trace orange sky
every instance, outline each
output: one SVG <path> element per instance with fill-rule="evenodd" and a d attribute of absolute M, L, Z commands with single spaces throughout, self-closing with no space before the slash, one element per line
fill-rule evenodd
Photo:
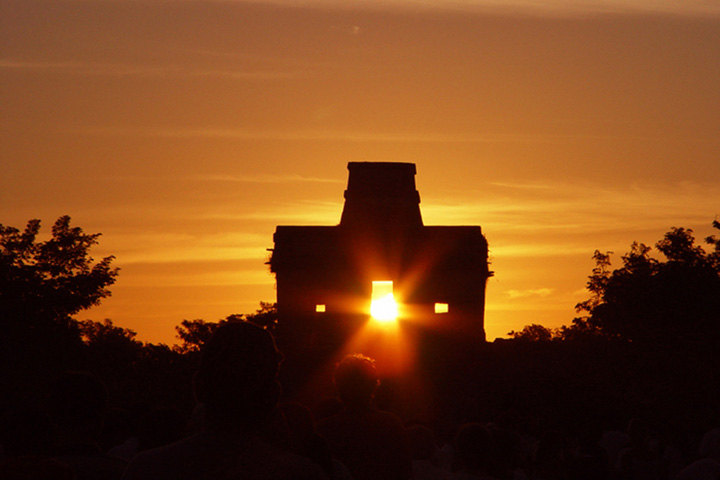
<path fill-rule="evenodd" d="M 613 1 L 333 1 L 292 1 L 0 0 L 0 223 L 22 228 L 29 218 L 42 218 L 46 232 L 57 217 L 66 213 L 88 233 L 104 233 L 93 256 L 115 255 L 121 271 L 111 297 L 79 318 L 108 319 L 138 332 L 139 339 L 174 343 L 174 327 L 184 319 L 216 320 L 233 313 L 252 313 L 261 301 L 274 301 L 274 281 L 265 264 L 276 224 L 333 225 L 339 222 L 349 161 L 414 161 L 425 225 L 481 225 L 488 239 L 494 276 L 488 286 L 486 329 L 489 340 L 533 322 L 555 327 L 572 321 L 575 303 L 588 297 L 584 289 L 595 249 L 625 253 L 633 240 L 654 244 L 672 225 L 693 228 L 699 238 L 711 233 L 710 225 L 720 209 L 720 3 L 699 1 L 621 0 Z"/>

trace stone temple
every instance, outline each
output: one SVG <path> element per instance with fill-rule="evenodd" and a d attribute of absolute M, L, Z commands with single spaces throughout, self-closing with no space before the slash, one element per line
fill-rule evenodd
<path fill-rule="evenodd" d="M 355 331 L 370 321 L 370 305 L 376 288 L 389 289 L 400 306 L 398 321 L 418 329 L 485 342 L 484 311 L 486 283 L 491 274 L 488 269 L 488 246 L 480 226 L 424 226 L 420 210 L 420 199 L 415 183 L 416 167 L 413 163 L 351 162 L 348 166 L 349 176 L 340 223 L 335 226 L 277 226 L 269 267 L 276 277 L 279 340 L 293 338 L 291 345 L 282 345 L 285 352 L 299 354 L 303 351 L 325 358 L 331 357 Z"/>

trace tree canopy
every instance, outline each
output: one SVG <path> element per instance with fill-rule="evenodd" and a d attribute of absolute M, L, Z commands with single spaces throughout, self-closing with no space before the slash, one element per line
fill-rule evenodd
<path fill-rule="evenodd" d="M 176 326 L 177 337 L 183 342 L 175 348 L 179 353 L 199 352 L 204 344 L 212 335 L 219 326 L 225 323 L 238 322 L 248 322 L 253 323 L 261 327 L 272 331 L 275 327 L 277 323 L 277 308 L 275 303 L 260 301 L 260 308 L 251 314 L 232 314 L 216 322 L 207 322 L 201 319 L 187 320 L 183 320 L 179 326 Z"/>
<path fill-rule="evenodd" d="M 108 256 L 97 262 L 90 256 L 90 250 L 98 241 L 99 234 L 86 234 L 81 228 L 71 226 L 69 216 L 61 216 L 52 226 L 50 239 L 38 241 L 41 223 L 39 219 L 30 220 L 23 231 L 13 227 L 0 225 L 0 378 L 14 387 L 10 389 L 1 386 L 0 407 L 16 402 L 21 403 L 53 378 L 53 374 L 68 369 L 77 369 L 86 364 L 83 335 L 94 335 L 88 328 L 83 334 L 83 326 L 72 316 L 97 304 L 110 294 L 108 287 L 114 283 L 119 270 L 111 265 L 114 257 Z"/>
<path fill-rule="evenodd" d="M 5 328 L 20 323 L 27 327 L 51 323 L 66 322 L 70 316 L 97 304 L 111 293 L 107 288 L 113 284 L 119 270 L 110 266 L 114 256 L 105 257 L 96 263 L 90 255 L 90 248 L 98 242 L 99 234 L 86 234 L 80 227 L 70 227 L 70 216 L 62 216 L 53 224 L 50 239 L 42 242 L 37 240 L 41 223 L 39 219 L 30 220 L 23 231 L 13 227 L 0 225 L 0 321 Z"/>
<path fill-rule="evenodd" d="M 673 227 L 654 247 L 665 258 L 656 258 L 654 248 L 634 241 L 629 252 L 621 257 L 622 267 L 611 270 L 610 252 L 595 251 L 594 256 L 596 263 L 588 282 L 587 287 L 591 295 L 589 299 L 576 305 L 578 312 L 587 314 L 574 320 L 576 328 L 626 340 L 660 347 L 706 345 L 720 339 L 720 240 L 711 235 L 704 240 L 714 248 L 709 253 L 696 243 L 691 229 Z M 713 226 L 720 231 L 720 222 L 714 221 Z"/>
<path fill-rule="evenodd" d="M 526 326 L 520 331 L 511 331 L 507 334 L 513 339 L 527 341 L 549 341 L 559 336 L 559 333 L 553 330 L 538 324 L 531 324 Z"/>

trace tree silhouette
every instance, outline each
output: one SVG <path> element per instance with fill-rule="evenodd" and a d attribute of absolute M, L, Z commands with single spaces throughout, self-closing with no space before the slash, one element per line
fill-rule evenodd
<path fill-rule="evenodd" d="M 558 334 L 553 330 L 538 324 L 526 325 L 521 331 L 512 331 L 507 334 L 514 339 L 528 341 L 549 341 L 558 337 Z"/>
<path fill-rule="evenodd" d="M 622 256 L 622 267 L 610 270 L 610 252 L 604 253 L 596 251 L 593 257 L 597 263 L 587 285 L 591 298 L 576 305 L 577 310 L 588 314 L 573 321 L 576 327 L 609 336 L 658 347 L 708 345 L 720 339 L 720 282 L 719 241 L 712 237 L 705 239 L 716 248 L 709 254 L 700 246 L 696 245 L 692 230 L 673 227 L 654 247 L 665 259 L 653 258 L 653 248 L 637 241 L 632 244 L 630 252 Z M 714 221 L 713 226 L 720 229 L 720 223 Z"/>
<path fill-rule="evenodd" d="M 260 301 L 260 308 L 251 314 L 232 314 L 216 322 L 207 322 L 202 319 L 187 320 L 183 320 L 180 325 L 175 327 L 178 337 L 183 343 L 175 347 L 176 351 L 182 354 L 194 352 L 199 352 L 204 344 L 212 335 L 219 326 L 226 323 L 241 322 L 249 322 L 271 331 L 274 329 L 277 323 L 277 308 L 275 303 Z"/>
<path fill-rule="evenodd" d="M 98 303 L 110 294 L 108 287 L 114 283 L 118 270 L 110 265 L 114 257 L 108 256 L 96 263 L 89 253 L 91 247 L 96 244 L 100 234 L 86 234 L 80 227 L 70 227 L 70 216 L 61 216 L 53 225 L 50 239 L 43 241 L 36 240 L 40 230 L 40 220 L 30 220 L 23 231 L 0 224 L 0 375 L 2 396 L 0 405 L 23 401 L 34 394 L 33 390 L 41 391 L 54 374 L 67 368 L 77 368 L 83 364 L 84 349 L 79 324 L 71 316 Z"/>
<path fill-rule="evenodd" d="M 713 235 L 711 236 L 707 236 L 705 240 L 707 244 L 712 245 L 715 249 L 706 257 L 711 264 L 715 270 L 720 271 L 720 238 Z M 717 220 L 713 220 L 713 227 L 718 230 L 720 230 L 720 222 Z"/>
<path fill-rule="evenodd" d="M 70 227 L 70 216 L 61 216 L 52 227 L 52 238 L 43 242 L 37 242 L 36 238 L 40 230 L 40 219 L 29 220 L 24 232 L 12 227 L 0 225 L 0 318 L 3 328 L 8 328 L 12 322 L 22 322 L 27 327 L 41 327 L 50 323 L 67 323 L 70 316 L 99 303 L 101 299 L 111 295 L 107 287 L 114 283 L 119 269 L 111 267 L 112 255 L 96 263 L 89 254 L 90 248 L 95 245 L 100 234 L 85 234 L 80 227 Z"/>
<path fill-rule="evenodd" d="M 253 313 L 245 315 L 245 320 L 249 322 L 271 331 L 274 331 L 278 321 L 277 310 L 277 305 L 276 303 L 260 301 L 260 308 Z"/>
<path fill-rule="evenodd" d="M 180 325 L 175 327 L 177 333 L 177 337 L 182 341 L 182 344 L 176 346 L 175 350 L 183 354 L 194 352 L 199 352 L 204 344 L 212 335 L 222 321 L 218 322 L 206 322 L 201 319 L 195 319 L 193 320 L 183 320 Z"/>
<path fill-rule="evenodd" d="M 106 379 L 110 378 L 114 379 L 131 371 L 144 346 L 142 342 L 135 339 L 136 332 L 114 325 L 111 320 L 105 319 L 102 323 L 90 320 L 85 320 L 78 323 L 81 335 L 86 347 L 88 362 L 94 372 Z"/>

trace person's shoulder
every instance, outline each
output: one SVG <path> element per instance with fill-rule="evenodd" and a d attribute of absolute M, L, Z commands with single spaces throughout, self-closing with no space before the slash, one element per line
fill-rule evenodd
<path fill-rule="evenodd" d="M 201 448 L 202 442 L 199 436 L 195 435 L 178 441 L 171 444 L 140 452 L 129 463 L 122 480 L 133 480 L 146 479 L 161 480 L 165 478 L 186 478 L 175 476 L 175 472 L 181 472 L 187 475 L 191 475 L 192 466 L 188 463 L 193 463 L 198 457 L 198 452 Z"/>
<path fill-rule="evenodd" d="M 341 413 L 337 413 L 325 418 L 324 418 L 317 422 L 316 427 L 316 431 L 322 435 L 320 436 L 325 436 L 331 432 L 335 432 L 339 428 L 343 428 L 348 422 L 347 417 Z"/>
<path fill-rule="evenodd" d="M 709 458 L 705 458 L 696 461 L 687 466 L 679 472 L 675 478 L 679 480 L 717 479 L 720 474 L 720 462 Z"/>
<path fill-rule="evenodd" d="M 316 426 L 318 427 L 326 425 L 331 425 L 337 423 L 339 418 L 339 413 L 338 415 L 337 413 L 321 419 L 316 422 Z"/>
<path fill-rule="evenodd" d="M 481 474 L 476 474 L 470 473 L 463 471 L 455 472 L 451 478 L 454 480 L 497 480 L 496 478 Z"/>
<path fill-rule="evenodd" d="M 254 478 L 266 480 L 327 480 L 327 476 L 319 466 L 305 457 L 284 450 L 261 441 L 251 444 L 239 455 L 237 464 L 238 468 L 236 476 L 232 476 L 228 478 Z"/>
<path fill-rule="evenodd" d="M 63 464 L 68 465 L 83 479 L 95 479 L 110 480 L 114 479 L 119 480 L 122 476 L 127 466 L 127 462 L 117 458 L 101 453 L 96 455 L 61 455 L 54 457 L 58 461 Z"/>
<path fill-rule="evenodd" d="M 285 451 L 257 439 L 247 439 L 241 442 L 231 442 L 224 444 L 216 439 L 199 434 L 166 446 L 139 453 L 129 464 L 123 480 L 132 480 L 195 479 L 220 477 L 230 479 L 287 480 L 328 480 L 321 468 L 306 458 Z"/>

